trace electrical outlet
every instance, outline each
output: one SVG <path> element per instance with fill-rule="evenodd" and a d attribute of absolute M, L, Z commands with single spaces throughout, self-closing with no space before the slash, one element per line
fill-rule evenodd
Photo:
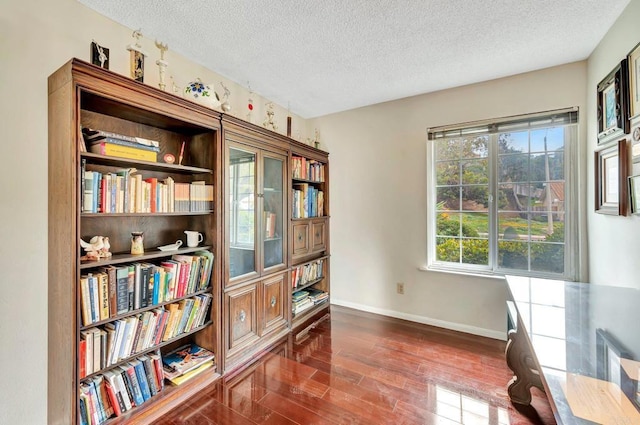
<path fill-rule="evenodd" d="M 397 293 L 400 294 L 404 294 L 404 283 L 397 283 Z"/>

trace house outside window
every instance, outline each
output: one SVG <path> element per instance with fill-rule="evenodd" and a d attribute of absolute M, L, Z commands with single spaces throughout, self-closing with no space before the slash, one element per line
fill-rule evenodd
<path fill-rule="evenodd" d="M 572 230 L 576 217 L 573 205 L 577 171 L 573 165 L 577 141 L 577 108 L 431 129 L 428 133 L 428 238 L 429 268 L 497 274 L 515 274 L 574 279 L 577 249 Z"/>

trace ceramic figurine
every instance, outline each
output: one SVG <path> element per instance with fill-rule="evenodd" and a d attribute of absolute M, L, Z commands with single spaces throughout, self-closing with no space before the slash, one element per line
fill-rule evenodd
<path fill-rule="evenodd" d="M 131 77 L 140 82 L 144 82 L 144 59 L 147 54 L 142 48 L 140 44 L 140 39 L 142 36 L 141 30 L 137 30 L 133 32 L 132 36 L 135 40 L 135 44 L 131 44 L 126 49 L 130 51 L 131 69 Z"/>
<path fill-rule="evenodd" d="M 109 238 L 102 236 L 93 236 L 88 243 L 81 239 L 80 238 L 80 243 L 81 247 L 85 250 L 86 254 L 79 259 L 83 260 L 99 260 L 102 258 L 108 258 L 113 255 L 109 252 L 110 247 Z"/>
<path fill-rule="evenodd" d="M 159 68 L 159 88 L 164 91 L 166 86 L 165 81 L 165 71 L 169 63 L 164 60 L 164 54 L 168 49 L 168 45 L 160 43 L 156 40 L 155 43 L 156 47 L 160 50 L 160 59 L 155 62 Z"/>
<path fill-rule="evenodd" d="M 224 91 L 223 97 L 224 101 L 222 102 L 221 107 L 223 111 L 228 113 L 231 109 L 231 106 L 228 100 L 230 95 L 230 90 L 224 85 L 222 81 L 221 80 L 220 84 Z"/>
<path fill-rule="evenodd" d="M 267 108 L 267 116 L 264 121 L 263 123 L 263 127 L 267 128 L 271 127 L 273 131 L 277 131 L 278 127 L 277 126 L 273 120 L 274 118 L 274 114 L 275 114 L 273 109 L 274 103 L 270 102 L 266 104 Z"/>

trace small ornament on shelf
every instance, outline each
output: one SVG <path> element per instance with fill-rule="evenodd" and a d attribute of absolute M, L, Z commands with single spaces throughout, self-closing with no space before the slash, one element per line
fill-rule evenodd
<path fill-rule="evenodd" d="M 292 118 L 290 112 L 290 103 L 288 103 L 287 116 L 287 134 L 286 132 L 287 137 L 291 137 L 292 127 Z"/>
<path fill-rule="evenodd" d="M 109 49 L 99 45 L 92 39 L 91 48 L 91 63 L 99 66 L 105 69 L 109 69 Z"/>
<path fill-rule="evenodd" d="M 137 81 L 144 82 L 144 60 L 147 55 L 142 48 L 140 44 L 140 39 L 142 36 L 141 30 L 139 29 L 133 32 L 132 36 L 135 40 L 135 44 L 130 44 L 126 49 L 130 51 L 131 71 L 131 77 Z"/>
<path fill-rule="evenodd" d="M 132 237 L 131 240 L 131 255 L 139 255 L 144 254 L 144 232 L 138 232 L 131 232 Z"/>
<path fill-rule="evenodd" d="M 274 113 L 273 106 L 274 106 L 273 102 L 269 102 L 266 104 L 267 108 L 267 116 L 263 122 L 263 127 L 267 128 L 271 127 L 272 131 L 277 131 L 278 128 L 274 121 L 274 117 L 275 111 Z"/>
<path fill-rule="evenodd" d="M 155 43 L 156 47 L 160 50 L 160 58 L 156 62 L 159 68 L 159 88 L 164 91 L 166 86 L 165 81 L 165 72 L 168 65 L 168 62 L 164 60 L 164 54 L 168 49 L 168 45 L 160 43 L 156 39 Z"/>
<path fill-rule="evenodd" d="M 252 97 L 253 93 L 250 86 L 249 82 L 247 82 L 249 91 L 249 95 L 247 107 L 249 112 L 247 113 L 246 118 L 247 122 L 252 122 L 253 115 L 252 113 L 254 108 L 253 101 Z"/>
<path fill-rule="evenodd" d="M 307 144 L 308 144 L 316 148 L 317 149 L 319 149 L 320 145 L 319 130 L 316 128 L 314 131 L 314 139 L 306 138 Z"/>
<path fill-rule="evenodd" d="M 222 110 L 227 113 L 231 111 L 231 106 L 229 102 L 229 97 L 231 93 L 229 89 L 225 86 L 223 82 L 221 80 L 220 84 L 224 91 L 222 104 L 221 105 Z"/>
<path fill-rule="evenodd" d="M 109 252 L 110 247 L 109 238 L 104 236 L 93 236 L 88 243 L 81 239 L 80 240 L 80 246 L 85 250 L 86 254 L 79 259 L 81 260 L 99 260 L 103 258 L 108 258 L 112 256 L 111 252 Z"/>

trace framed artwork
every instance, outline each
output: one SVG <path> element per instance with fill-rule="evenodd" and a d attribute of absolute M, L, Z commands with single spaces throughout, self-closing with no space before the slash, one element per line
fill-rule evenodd
<path fill-rule="evenodd" d="M 629 77 L 629 119 L 639 115 L 640 115 L 640 43 L 634 47 L 627 57 Z"/>
<path fill-rule="evenodd" d="M 632 214 L 640 214 L 640 174 L 635 176 L 630 176 L 628 181 L 630 208 Z"/>
<path fill-rule="evenodd" d="M 598 128 L 598 145 L 610 140 L 616 136 L 629 133 L 628 106 L 629 100 L 628 77 L 628 69 L 627 60 L 625 57 L 598 85 L 597 90 L 598 100 L 597 98 Z"/>
<path fill-rule="evenodd" d="M 632 133 L 632 149 L 631 147 L 632 155 L 632 162 L 635 163 L 640 162 L 640 125 L 636 127 L 635 128 Z"/>
<path fill-rule="evenodd" d="M 595 160 L 595 209 L 597 213 L 613 215 L 627 215 L 627 188 L 628 166 L 627 143 L 627 139 L 623 139 L 612 145 L 595 152 L 594 158 Z"/>

